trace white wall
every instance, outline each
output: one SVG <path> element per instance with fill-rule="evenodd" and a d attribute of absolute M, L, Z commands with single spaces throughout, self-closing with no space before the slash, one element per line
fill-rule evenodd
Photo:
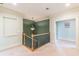
<path fill-rule="evenodd" d="M 18 19 L 18 24 L 17 22 L 18 28 L 18 35 L 11 36 L 3 37 L 5 36 L 1 37 L 0 38 L 0 50 L 4 49 L 15 46 L 20 45 L 22 44 L 21 39 L 22 41 L 22 16 L 23 18 L 22 14 L 16 12 L 6 8 L 0 7 L 0 16 L 4 16 L 9 15 L 7 16 L 11 15 L 16 16 Z M 69 10 L 55 14 L 54 13 L 54 17 L 53 15 L 51 19 L 50 17 L 50 35 L 51 43 L 54 43 L 56 38 L 55 37 L 55 29 L 56 31 L 55 24 L 56 20 L 57 21 L 70 19 L 75 18 L 76 20 L 76 40 L 78 48 L 79 46 L 79 8 L 74 8 L 76 9 Z M 40 22 L 40 19 L 39 20 Z M 44 19 L 43 18 L 43 20 L 44 20 Z M 36 21 L 37 21 L 37 20 L 36 19 Z M 0 29 L 1 29 L 1 28 L 0 27 Z"/>
<path fill-rule="evenodd" d="M 0 29 L 2 29 L 2 32 L 1 32 L 3 35 L 0 37 L 0 50 L 2 50 L 7 48 L 10 48 L 10 47 L 17 46 L 17 45 L 22 45 L 22 20 L 23 18 L 22 18 L 22 15 L 16 12 L 6 8 L 3 7 L 0 7 L 0 21 L 1 21 L 1 19 L 2 19 L 2 21 L 1 24 L 3 24 L 2 27 L 0 27 Z M 18 26 L 17 29 L 18 31 L 17 32 L 18 34 L 17 35 L 7 36 L 4 35 L 5 29 L 4 29 L 4 19 L 3 18 L 4 16 L 11 17 L 12 16 L 17 18 L 17 24 L 16 24 Z M 2 18 L 1 17 L 2 17 Z M 14 26 L 13 27 L 14 27 Z M 11 30 L 11 29 L 10 30 Z"/>
<path fill-rule="evenodd" d="M 73 9 L 62 12 L 55 14 L 55 16 L 53 16 L 52 20 L 51 18 L 51 23 L 52 21 L 50 28 L 51 26 L 51 41 L 54 42 L 56 38 L 56 26 L 55 22 L 58 21 L 64 20 L 73 19 L 73 18 L 76 19 L 76 39 L 77 47 L 79 47 L 79 8 L 74 8 L 76 9 Z M 53 29 L 55 30 L 52 30 Z M 53 37 L 52 38 L 52 36 L 53 36 Z"/>

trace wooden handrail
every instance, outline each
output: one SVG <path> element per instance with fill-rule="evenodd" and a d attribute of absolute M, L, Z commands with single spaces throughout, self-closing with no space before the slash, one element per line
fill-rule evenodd
<path fill-rule="evenodd" d="M 33 35 L 35 38 L 35 36 L 39 36 L 48 34 L 50 33 L 44 33 L 40 34 Z M 29 36 L 24 33 L 23 35 L 27 36 L 27 37 L 32 39 L 33 38 Z"/>
<path fill-rule="evenodd" d="M 29 38 L 32 39 L 32 48 L 31 47 L 32 51 L 34 51 L 34 37 L 49 34 L 50 33 L 37 34 L 37 35 L 34 35 L 32 34 L 32 37 L 31 37 L 27 35 L 25 33 L 23 33 L 23 36 L 24 36 L 24 42 L 25 42 L 25 36 Z M 25 43 L 24 44 L 25 44 Z"/>
<path fill-rule="evenodd" d="M 32 35 L 32 38 L 24 33 L 23 33 L 23 36 L 24 36 L 24 42 L 25 42 L 25 36 L 29 38 L 32 40 L 32 48 L 31 49 L 32 49 L 32 51 L 34 51 L 34 46 L 33 45 L 34 45 L 33 35 Z M 25 43 L 24 44 L 25 44 Z"/>
<path fill-rule="evenodd" d="M 37 34 L 33 36 L 39 36 L 48 34 L 50 33 L 43 33 L 41 34 Z"/>
<path fill-rule="evenodd" d="M 24 33 L 23 34 L 23 35 L 31 39 L 32 39 L 32 38 Z"/>

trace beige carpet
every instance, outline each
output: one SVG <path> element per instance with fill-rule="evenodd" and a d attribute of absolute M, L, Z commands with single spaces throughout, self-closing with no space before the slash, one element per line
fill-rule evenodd
<path fill-rule="evenodd" d="M 37 49 L 33 52 L 24 46 L 19 46 L 8 49 L 4 50 L 0 52 L 0 56 L 62 56 L 71 55 L 72 56 L 79 55 L 79 49 L 73 48 L 63 48 L 59 49 L 61 48 L 56 48 L 55 45 L 54 45 L 50 43 L 47 44 Z"/>

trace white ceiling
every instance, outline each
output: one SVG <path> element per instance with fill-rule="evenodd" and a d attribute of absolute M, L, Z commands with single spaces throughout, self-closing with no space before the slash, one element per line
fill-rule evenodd
<path fill-rule="evenodd" d="M 79 5 L 78 3 L 71 4 L 71 6 L 67 7 L 66 8 L 65 3 L 17 3 L 17 5 L 14 5 L 10 3 L 7 3 L 3 4 L 3 6 L 11 9 L 19 12 L 24 14 L 25 16 L 25 18 L 30 19 L 32 19 L 33 16 L 35 20 L 36 19 L 44 17 L 51 16 L 52 15 L 53 17 L 53 14 L 61 11 L 66 10 L 71 8 L 78 7 Z M 46 10 L 46 8 L 49 8 L 49 10 Z"/>

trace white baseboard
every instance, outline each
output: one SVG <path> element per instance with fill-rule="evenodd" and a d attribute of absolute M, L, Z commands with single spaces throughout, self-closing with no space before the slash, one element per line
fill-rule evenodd
<path fill-rule="evenodd" d="M 19 44 L 15 44 L 4 47 L 0 48 L 0 51 L 6 50 L 10 48 L 15 47 L 23 44 L 19 43 Z"/>
<path fill-rule="evenodd" d="M 75 42 L 76 40 L 64 39 L 59 39 L 63 41 L 68 41 Z"/>

